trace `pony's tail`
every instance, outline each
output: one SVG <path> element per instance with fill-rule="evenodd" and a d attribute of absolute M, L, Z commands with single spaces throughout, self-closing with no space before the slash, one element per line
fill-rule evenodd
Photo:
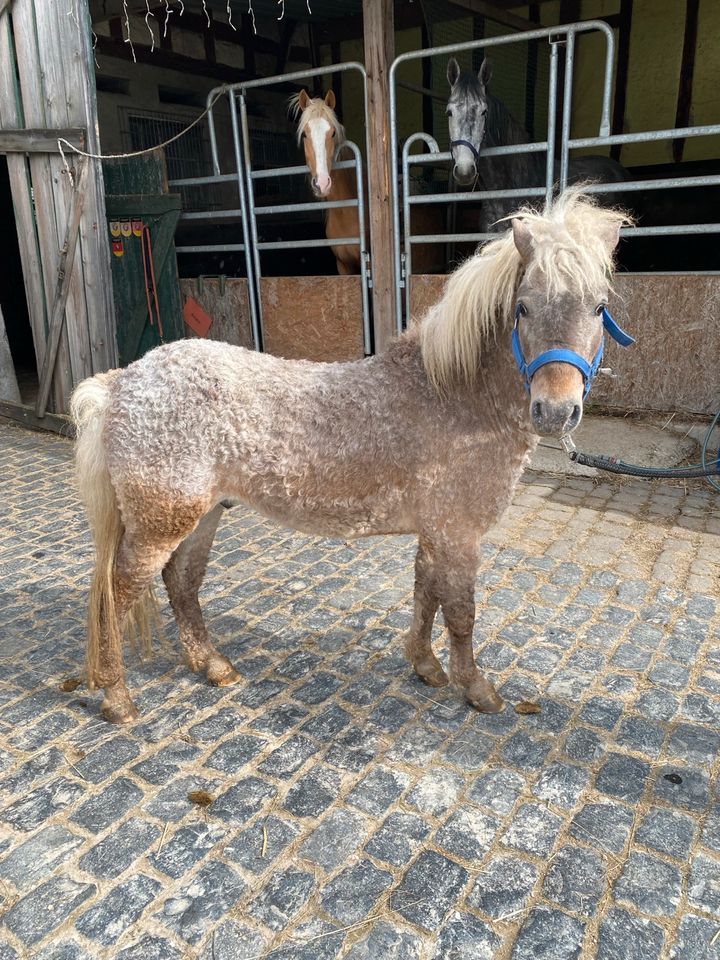
<path fill-rule="evenodd" d="M 100 656 L 102 639 L 105 653 L 110 662 L 117 662 L 122 652 L 124 623 L 119 622 L 114 595 L 113 578 L 115 564 L 124 529 L 117 499 L 108 468 L 103 432 L 111 397 L 110 386 L 120 371 L 111 371 L 85 380 L 78 385 L 71 398 L 70 409 L 76 428 L 75 464 L 78 488 L 86 509 L 96 551 L 96 564 L 89 597 L 87 654 L 86 665 L 88 686 L 103 685 L 103 666 Z M 148 590 L 134 605 L 126 620 L 140 635 L 143 652 L 150 653 L 155 604 L 152 590 Z"/>

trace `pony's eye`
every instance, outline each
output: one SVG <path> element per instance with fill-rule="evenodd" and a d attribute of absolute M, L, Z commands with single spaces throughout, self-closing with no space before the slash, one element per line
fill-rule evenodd
<path fill-rule="evenodd" d="M 453 115 L 452 110 L 449 108 L 447 108 L 446 112 L 448 117 L 452 117 Z"/>
<path fill-rule="evenodd" d="M 595 313 L 597 316 L 601 316 L 604 310 L 607 306 L 607 301 L 602 301 L 604 302 L 599 303 L 595 309 Z"/>
<path fill-rule="evenodd" d="M 485 117 L 486 116 L 488 112 L 488 108 L 486 106 L 481 112 L 481 116 Z"/>
<path fill-rule="evenodd" d="M 519 301 L 516 306 L 515 315 L 516 319 L 522 316 L 527 316 L 527 309 L 523 302 Z"/>

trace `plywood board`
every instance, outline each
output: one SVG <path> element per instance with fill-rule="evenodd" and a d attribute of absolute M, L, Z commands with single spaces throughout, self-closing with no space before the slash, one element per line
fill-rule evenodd
<path fill-rule="evenodd" d="M 227 278 L 222 281 L 216 277 L 201 279 L 180 279 L 180 285 L 183 301 L 192 296 L 209 315 L 213 321 L 208 333 L 208 338 L 252 349 L 253 345 L 252 331 L 248 301 L 247 281 L 243 278 Z M 191 337 L 197 336 L 186 325 L 186 336 Z"/>

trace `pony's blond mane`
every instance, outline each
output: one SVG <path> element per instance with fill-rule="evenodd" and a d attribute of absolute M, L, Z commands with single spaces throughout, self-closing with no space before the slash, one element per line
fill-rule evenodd
<path fill-rule="evenodd" d="M 454 380 L 472 381 L 477 371 L 483 346 L 499 327 L 506 327 L 513 315 L 517 288 L 523 276 L 545 288 L 549 299 L 565 292 L 575 292 L 583 296 L 608 290 L 614 262 L 614 251 L 619 228 L 631 220 L 623 211 L 599 207 L 580 187 L 567 190 L 544 212 L 523 208 L 512 216 L 521 218 L 529 228 L 532 239 L 532 254 L 529 262 L 523 263 L 510 230 L 498 239 L 488 243 L 449 277 L 442 299 L 427 312 L 420 324 L 420 339 L 424 364 L 431 383 L 442 393 Z"/>
<path fill-rule="evenodd" d="M 345 130 L 333 109 L 328 106 L 322 98 L 312 98 L 304 110 L 300 107 L 300 92 L 290 97 L 288 103 L 288 111 L 293 120 L 298 121 L 297 134 L 297 142 L 300 143 L 304 130 L 313 119 L 326 119 L 335 132 L 337 144 L 342 144 L 345 139 Z"/>

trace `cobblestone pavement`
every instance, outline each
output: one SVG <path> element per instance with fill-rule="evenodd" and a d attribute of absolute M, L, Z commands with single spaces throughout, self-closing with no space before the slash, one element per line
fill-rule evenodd
<path fill-rule="evenodd" d="M 451 690 L 433 690 L 413 680 L 402 650 L 402 632 L 408 626 L 413 550 L 411 538 L 380 538 L 349 545 L 295 535 L 238 508 L 225 516 L 203 598 L 213 634 L 246 679 L 236 687 L 215 690 L 165 652 L 149 665 L 130 662 L 130 679 L 142 717 L 122 730 L 99 719 L 99 694 L 59 689 L 62 682 L 80 675 L 91 551 L 85 524 L 72 488 L 69 442 L 0 425 L 1 524 L 0 721 L 0 959 L 240 960 L 244 958 L 384 960 L 511 960 L 589 958 L 608 960 L 716 960 L 720 955 L 720 806 L 716 789 L 720 740 L 720 653 L 715 574 L 720 553 L 717 501 L 709 489 L 528 475 L 504 521 L 486 541 L 479 578 L 476 648 L 511 705 L 499 716 L 479 716 Z M 522 700 L 538 701 L 541 712 L 524 716 L 512 707 Z"/>

